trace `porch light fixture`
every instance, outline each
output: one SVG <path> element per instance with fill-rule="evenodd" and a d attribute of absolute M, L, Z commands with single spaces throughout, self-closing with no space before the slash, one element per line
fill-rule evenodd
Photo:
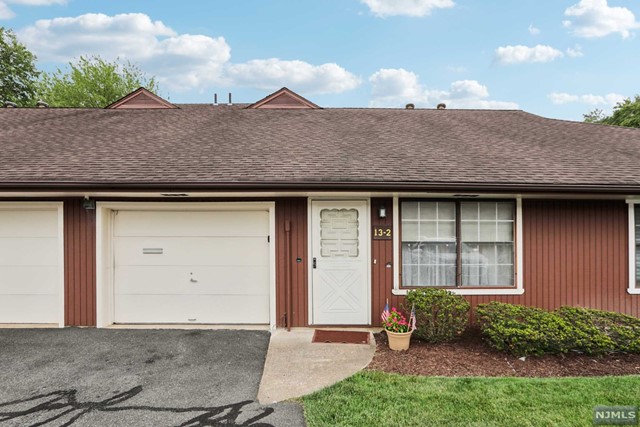
<path fill-rule="evenodd" d="M 380 219 L 386 218 L 387 215 L 386 208 L 384 205 L 381 205 L 379 208 L 378 214 Z"/>
<path fill-rule="evenodd" d="M 85 197 L 85 198 L 83 201 L 83 205 L 82 205 L 85 210 L 95 210 L 96 208 L 96 204 L 95 200 L 93 200 L 87 197 Z"/>

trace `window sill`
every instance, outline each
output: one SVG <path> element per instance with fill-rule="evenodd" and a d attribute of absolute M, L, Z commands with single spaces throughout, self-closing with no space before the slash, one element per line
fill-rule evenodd
<path fill-rule="evenodd" d="M 520 295 L 524 294 L 524 289 L 518 288 L 500 288 L 492 289 L 488 288 L 480 289 L 458 288 L 454 289 L 448 288 L 447 289 L 456 294 L 463 295 L 488 295 L 486 296 L 495 295 Z M 407 295 L 408 289 L 396 289 L 392 289 L 392 294 L 400 296 Z M 640 295 L 640 289 L 634 290 Z M 434 289 L 433 287 L 428 289 Z"/>
<path fill-rule="evenodd" d="M 627 291 L 629 294 L 636 295 L 640 295 L 640 288 L 628 288 Z"/>

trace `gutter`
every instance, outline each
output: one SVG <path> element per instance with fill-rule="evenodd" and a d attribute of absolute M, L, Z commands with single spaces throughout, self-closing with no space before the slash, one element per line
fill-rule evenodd
<path fill-rule="evenodd" d="M 640 194 L 640 185 L 593 184 L 525 184 L 473 183 L 428 183 L 406 182 L 330 182 L 315 181 L 290 183 L 278 182 L 259 182 L 196 183 L 192 182 L 170 183 L 130 183 L 126 182 L 114 183 L 74 182 L 47 182 L 43 183 L 33 182 L 0 183 L 0 191 L 97 191 L 126 191 L 143 192 L 151 190 L 165 192 L 174 192 L 178 190 L 201 191 L 229 191 L 250 190 L 254 191 L 295 190 L 368 191 L 416 191 L 445 192 L 458 191 L 466 193 L 472 192 L 513 193 L 532 193 L 537 192 L 552 193 L 625 194 Z"/>

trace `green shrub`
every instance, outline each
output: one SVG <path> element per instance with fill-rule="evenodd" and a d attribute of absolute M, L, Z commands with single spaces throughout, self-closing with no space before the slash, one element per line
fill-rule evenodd
<path fill-rule="evenodd" d="M 557 354 L 572 351 L 595 355 L 618 352 L 640 352 L 640 319 L 618 313 L 575 307 L 561 307 L 552 313 L 538 308 L 494 302 L 486 304 L 480 304 L 477 308 L 477 319 L 483 335 L 492 347 L 518 356 L 529 355 Z"/>
<path fill-rule="evenodd" d="M 442 289 L 409 290 L 406 299 L 408 311 L 415 305 L 416 317 L 416 330 L 413 334 L 419 339 L 433 343 L 451 341 L 463 333 L 469 322 L 470 305 L 464 297 Z"/>
<path fill-rule="evenodd" d="M 578 307 L 565 307 L 558 308 L 555 312 L 572 325 L 573 331 L 573 342 L 572 344 L 573 350 L 589 354 L 601 354 L 615 351 L 616 346 L 615 342 L 597 326 L 593 315 L 586 309 Z"/>
<path fill-rule="evenodd" d="M 571 349 L 572 337 L 572 329 L 570 324 L 557 314 L 548 312 L 538 308 L 494 302 L 477 305 L 477 321 L 484 336 L 493 348 L 518 356 L 552 354 L 566 353 Z"/>
<path fill-rule="evenodd" d="M 555 311 L 581 333 L 576 333 L 575 350 L 590 354 L 600 354 L 614 352 L 640 353 L 640 319 L 620 313 L 577 307 L 570 307 L 564 306 Z"/>

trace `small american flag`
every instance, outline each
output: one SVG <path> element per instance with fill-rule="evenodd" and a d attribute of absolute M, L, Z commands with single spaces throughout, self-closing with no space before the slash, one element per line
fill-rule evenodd
<path fill-rule="evenodd" d="M 381 319 L 384 324 L 387 320 L 390 314 L 388 299 L 387 299 L 385 307 L 381 315 Z"/>
<path fill-rule="evenodd" d="M 409 325 L 410 323 L 410 328 L 412 331 L 416 329 L 416 322 L 415 305 L 413 305 L 412 310 L 410 316 Z"/>

